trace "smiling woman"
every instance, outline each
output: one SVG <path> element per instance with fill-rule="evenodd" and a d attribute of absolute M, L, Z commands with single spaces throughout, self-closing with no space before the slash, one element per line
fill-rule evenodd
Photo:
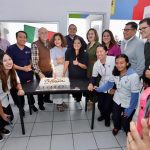
<path fill-rule="evenodd" d="M 4 140 L 2 135 L 9 135 L 10 133 L 10 131 L 6 129 L 5 128 L 6 124 L 7 125 L 13 120 L 14 116 L 10 105 L 9 102 L 8 98 L 9 94 L 9 90 L 13 87 L 17 89 L 18 91 L 18 95 L 24 95 L 24 91 L 22 90 L 22 86 L 21 86 L 19 78 L 16 73 L 13 67 L 13 62 L 10 56 L 7 54 L 3 52 L 1 52 L 0 55 L 0 141 Z"/>

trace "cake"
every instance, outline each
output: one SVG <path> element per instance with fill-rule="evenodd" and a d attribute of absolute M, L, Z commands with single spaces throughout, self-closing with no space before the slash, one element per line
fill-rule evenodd
<path fill-rule="evenodd" d="M 43 89 L 66 89 L 70 88 L 70 82 L 68 77 L 63 77 L 65 78 L 43 78 L 40 80 L 39 87 Z"/>

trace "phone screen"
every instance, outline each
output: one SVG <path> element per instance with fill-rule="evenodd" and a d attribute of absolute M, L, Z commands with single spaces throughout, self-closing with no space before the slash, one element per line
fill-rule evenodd
<path fill-rule="evenodd" d="M 144 113 L 144 118 L 149 118 L 150 112 L 150 96 L 147 100 L 147 101 Z"/>

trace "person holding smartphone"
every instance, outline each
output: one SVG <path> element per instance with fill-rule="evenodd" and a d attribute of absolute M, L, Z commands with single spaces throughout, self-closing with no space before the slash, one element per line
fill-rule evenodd
<path fill-rule="evenodd" d="M 150 115 L 148 119 L 143 119 L 141 120 L 142 128 L 142 138 L 139 134 L 135 123 L 133 122 L 130 123 L 130 132 L 128 133 L 127 142 L 127 150 L 149 150 L 150 148 L 150 127 L 149 129 L 150 125 Z"/>
<path fill-rule="evenodd" d="M 12 87 L 17 89 L 18 93 L 16 93 L 20 96 L 22 96 L 24 95 L 24 91 L 21 86 L 19 78 L 13 67 L 13 62 L 10 56 L 7 54 L 1 51 L 0 52 L 0 142 L 3 141 L 3 136 L 9 135 L 10 133 L 10 131 L 4 127 L 9 124 L 9 122 L 13 120 L 14 117 L 13 112 L 10 105 L 9 100 L 10 90 Z"/>

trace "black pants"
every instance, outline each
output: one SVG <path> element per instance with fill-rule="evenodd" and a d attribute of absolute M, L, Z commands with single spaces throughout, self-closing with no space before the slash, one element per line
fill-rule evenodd
<path fill-rule="evenodd" d="M 10 91 L 12 98 L 14 102 L 17 106 L 19 109 L 19 102 L 20 104 L 22 109 L 24 108 L 25 101 L 24 96 L 20 96 L 20 99 L 19 98 L 18 100 L 18 95 L 17 94 L 18 90 L 16 88 L 12 88 Z M 28 95 L 27 98 L 29 99 L 30 96 L 31 104 L 30 103 L 31 107 L 33 104 L 34 106 L 35 100 L 33 96 L 34 95 Z M 18 101 L 20 100 L 20 102 Z"/>
<path fill-rule="evenodd" d="M 102 117 L 105 117 L 103 118 L 107 121 L 108 120 L 110 120 L 110 115 L 112 111 L 113 98 L 112 100 L 113 97 L 114 96 L 107 93 L 98 93 L 97 97 L 98 101 L 98 108 L 100 112 Z"/>
<path fill-rule="evenodd" d="M 120 130 L 122 126 L 123 128 L 123 130 L 127 133 L 130 129 L 130 123 L 132 119 L 135 112 L 135 109 L 129 117 L 124 117 L 123 115 L 125 108 L 122 107 L 114 102 L 113 103 L 112 117 L 113 121 L 114 127 L 115 128 L 119 130 Z"/>
<path fill-rule="evenodd" d="M 14 117 L 13 112 L 11 108 L 10 103 L 5 109 L 3 106 L 3 110 L 5 114 L 10 115 L 10 121 L 12 121 Z M 0 117 L 0 130 L 4 128 L 5 126 L 9 124 L 9 123 L 2 119 L 2 117 Z"/>
<path fill-rule="evenodd" d="M 82 92 L 78 93 L 74 93 L 72 94 L 73 98 L 77 101 L 75 102 L 80 102 L 82 97 Z"/>
<path fill-rule="evenodd" d="M 39 106 L 43 106 L 44 102 L 44 101 L 48 101 L 50 98 L 50 94 L 38 94 L 38 102 Z M 43 72 L 43 73 L 45 76 L 46 77 L 52 77 L 52 72 Z M 40 79 L 38 75 L 37 74 L 36 77 L 39 81 Z"/>

